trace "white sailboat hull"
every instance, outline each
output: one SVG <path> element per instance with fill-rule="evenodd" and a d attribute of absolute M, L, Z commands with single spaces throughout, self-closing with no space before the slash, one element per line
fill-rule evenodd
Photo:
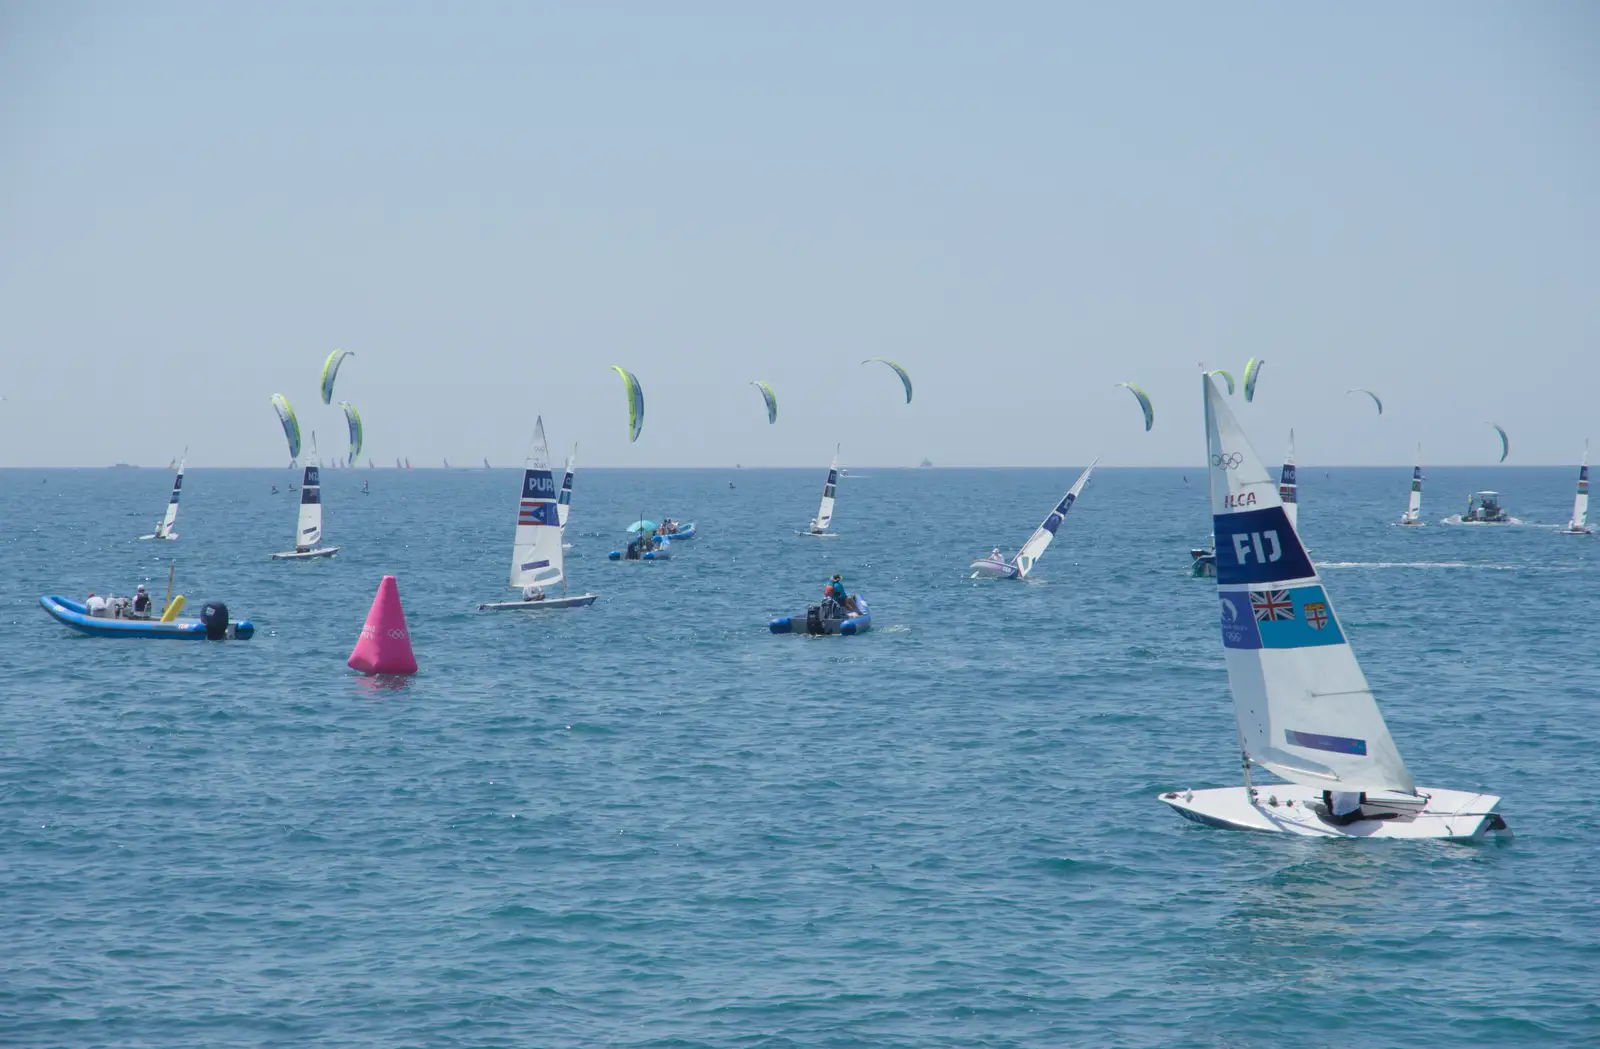
<path fill-rule="evenodd" d="M 970 567 L 973 578 L 993 578 L 1014 579 L 1019 578 L 1019 572 L 1017 566 L 1007 563 L 995 561 L 987 558 L 972 562 Z"/>
<path fill-rule="evenodd" d="M 1249 788 L 1243 786 L 1163 793 L 1158 798 L 1188 820 L 1210 827 L 1326 838 L 1391 838 L 1471 840 L 1506 827 L 1503 819 L 1494 810 L 1501 799 L 1490 794 L 1419 787 L 1419 798 L 1393 794 L 1372 795 L 1362 813 L 1394 813 L 1393 817 L 1358 820 L 1341 826 L 1325 818 L 1321 790 L 1299 784 L 1272 784 Z"/>
<path fill-rule="evenodd" d="M 334 547 L 330 548 L 318 548 L 303 552 L 296 551 L 273 553 L 270 559 L 277 560 L 308 560 L 333 556 L 339 548 Z"/>
<path fill-rule="evenodd" d="M 527 600 L 521 599 L 513 601 L 485 603 L 478 606 L 479 611 L 489 610 L 494 611 L 510 610 L 530 612 L 539 612 L 580 607 L 589 605 L 595 602 L 598 595 L 592 594 L 562 597 L 549 597 L 539 600 Z"/>
<path fill-rule="evenodd" d="M 169 540 L 167 541 L 177 540 L 180 536 L 176 533 L 171 533 L 160 535 L 152 533 L 138 537 L 141 540 Z"/>
<path fill-rule="evenodd" d="M 1571 527 L 1569 521 L 1569 527 L 1558 530 L 1558 534 L 1569 535 L 1587 535 L 1592 534 L 1592 529 L 1588 527 L 1575 528 Z"/>
<path fill-rule="evenodd" d="M 797 530 L 795 534 L 802 536 L 806 536 L 823 539 L 839 537 L 839 533 L 829 531 Z"/>

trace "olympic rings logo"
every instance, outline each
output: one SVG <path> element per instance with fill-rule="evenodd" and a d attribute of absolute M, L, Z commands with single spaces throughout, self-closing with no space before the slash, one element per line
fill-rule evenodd
<path fill-rule="evenodd" d="M 406 632 L 399 629 L 391 629 L 388 631 L 388 635 L 391 639 L 398 640 L 404 640 L 406 637 Z"/>
<path fill-rule="evenodd" d="M 1227 470 L 1237 469 L 1242 464 L 1242 454 L 1235 452 L 1224 454 L 1215 454 L 1211 456 L 1211 464 L 1217 468 Z"/>

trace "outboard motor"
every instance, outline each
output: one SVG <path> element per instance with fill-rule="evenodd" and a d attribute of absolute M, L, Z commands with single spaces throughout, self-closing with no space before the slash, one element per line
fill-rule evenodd
<path fill-rule="evenodd" d="M 200 618 L 205 627 L 207 640 L 221 640 L 227 637 L 229 619 L 227 606 L 219 602 L 209 602 L 203 607 Z"/>
<path fill-rule="evenodd" d="M 817 605 L 812 605 L 807 608 L 806 619 L 806 633 L 810 635 L 821 635 L 825 633 L 822 620 L 821 608 Z"/>

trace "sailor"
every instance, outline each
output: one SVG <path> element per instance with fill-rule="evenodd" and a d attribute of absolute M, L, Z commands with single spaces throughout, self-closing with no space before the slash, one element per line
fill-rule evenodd
<path fill-rule="evenodd" d="M 1005 559 L 998 547 L 992 549 L 989 559 L 1002 565 L 1006 563 Z"/>
<path fill-rule="evenodd" d="M 132 613 L 135 618 L 149 618 L 152 604 L 151 599 L 144 585 L 140 583 L 137 587 L 132 604 Z"/>
<path fill-rule="evenodd" d="M 545 593 L 542 587 L 536 584 L 532 584 L 524 587 L 522 591 L 523 597 L 525 601 L 541 601 L 545 599 Z"/>
<path fill-rule="evenodd" d="M 88 614 L 92 617 L 105 617 L 107 613 L 107 602 L 105 598 L 98 596 L 92 591 L 88 596 L 86 603 L 86 607 Z"/>

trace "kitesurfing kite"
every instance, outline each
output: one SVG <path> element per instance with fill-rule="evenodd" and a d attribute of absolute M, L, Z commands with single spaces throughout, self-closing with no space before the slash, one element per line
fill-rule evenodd
<path fill-rule="evenodd" d="M 1136 397 L 1142 410 L 1144 418 L 1144 427 L 1147 433 L 1153 425 L 1153 406 L 1147 394 L 1140 388 L 1134 384 L 1123 382 L 1115 385 L 1128 389 Z"/>
<path fill-rule="evenodd" d="M 363 445 L 363 436 L 364 432 L 361 418 L 355 406 L 347 402 L 341 401 L 340 405 L 345 414 L 349 432 L 349 459 L 352 463 L 357 459 Z"/>
<path fill-rule="evenodd" d="M 1509 454 L 1509 438 L 1507 433 L 1504 428 L 1493 422 L 1489 423 L 1497 432 L 1501 440 L 1502 446 L 1502 453 L 1499 460 L 1500 464 L 1504 462 Z"/>
<path fill-rule="evenodd" d="M 644 418 L 644 399 L 640 383 L 632 373 L 619 366 L 613 365 L 612 369 L 621 376 L 625 384 L 629 415 L 629 442 L 635 442 L 641 434 Z"/>
<path fill-rule="evenodd" d="M 1248 361 L 1244 373 L 1243 382 L 1245 401 L 1252 402 L 1261 367 L 1264 363 L 1263 359 L 1251 357 Z"/>
<path fill-rule="evenodd" d="M 281 394 L 274 394 L 270 399 L 281 423 L 292 459 L 297 459 L 301 450 L 301 437 L 300 428 L 295 413 L 286 398 Z"/>
<path fill-rule="evenodd" d="M 1229 396 L 1235 392 L 1235 382 L 1230 372 L 1224 369 L 1216 369 L 1205 372 L 1209 376 L 1220 376 L 1225 379 Z"/>
<path fill-rule="evenodd" d="M 904 387 L 907 404 L 911 403 L 913 390 L 912 380 L 906 370 L 899 363 L 883 358 L 872 358 L 862 362 L 862 364 L 877 362 L 887 365 L 898 375 Z"/>
<path fill-rule="evenodd" d="M 336 377 L 343 360 L 348 357 L 354 355 L 352 351 L 337 349 L 328 356 L 322 369 L 321 382 L 321 396 L 324 404 L 331 404 Z"/>
<path fill-rule="evenodd" d="M 769 383 L 762 381 L 753 381 L 749 384 L 755 386 L 760 390 L 765 402 L 768 417 L 769 425 L 775 423 L 778 411 L 776 395 Z"/>
<path fill-rule="evenodd" d="M 1363 393 L 1370 397 L 1376 406 L 1379 415 L 1383 415 L 1383 405 L 1381 400 L 1376 394 L 1369 390 L 1361 388 L 1347 390 L 1347 394 Z"/>

